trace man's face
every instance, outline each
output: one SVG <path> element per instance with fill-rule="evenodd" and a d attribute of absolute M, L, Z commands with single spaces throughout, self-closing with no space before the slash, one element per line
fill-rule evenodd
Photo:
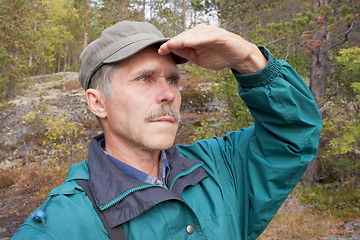
<path fill-rule="evenodd" d="M 112 90 L 110 99 L 105 101 L 107 116 L 103 122 L 105 133 L 107 140 L 114 141 L 117 145 L 124 146 L 131 148 L 147 150 L 163 150 L 172 147 L 178 127 L 179 119 L 176 119 L 179 114 L 181 102 L 181 96 L 178 88 L 179 72 L 173 59 L 170 55 L 162 56 L 157 53 L 157 49 L 152 46 L 143 50 L 123 61 L 118 69 L 114 72 L 112 80 Z M 174 113 L 171 117 L 167 112 L 172 110 Z"/>

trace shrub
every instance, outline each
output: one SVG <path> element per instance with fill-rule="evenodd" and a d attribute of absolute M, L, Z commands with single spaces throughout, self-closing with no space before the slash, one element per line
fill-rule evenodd
<path fill-rule="evenodd" d="M 213 76 L 215 82 L 212 88 L 212 91 L 215 96 L 226 103 L 226 110 L 217 114 L 216 118 L 205 119 L 201 122 L 201 126 L 195 126 L 194 128 L 195 134 L 192 140 L 196 140 L 206 138 L 210 138 L 216 136 L 221 137 L 226 133 L 250 126 L 253 122 L 253 119 L 248 109 L 243 101 L 238 94 L 238 84 L 233 75 L 229 70 L 224 73 L 220 74 L 218 73 Z"/>
<path fill-rule="evenodd" d="M 330 103 L 325 104 L 326 108 L 323 112 L 323 132 L 322 137 L 327 144 L 321 157 L 320 181 L 327 183 L 337 182 L 344 183 L 347 178 L 354 179 L 355 185 L 360 185 L 360 96 L 360 64 L 360 48 L 356 48 L 342 49 L 338 57 L 336 58 L 339 63 L 343 64 L 342 71 L 337 80 L 336 84 L 338 94 L 334 95 Z"/>
<path fill-rule="evenodd" d="M 50 115 L 43 115 L 44 109 L 46 108 L 47 104 L 42 103 L 42 96 L 40 93 L 40 103 L 36 106 L 34 106 L 34 110 L 24 115 L 23 117 L 34 129 L 39 131 L 40 133 L 39 139 L 41 139 L 40 144 L 45 147 L 50 155 L 54 162 L 62 161 L 66 161 L 66 159 L 68 163 L 73 163 L 72 157 L 77 153 L 83 149 L 80 139 L 84 134 L 75 123 L 69 121 L 67 117 L 64 115 L 57 117 Z"/>

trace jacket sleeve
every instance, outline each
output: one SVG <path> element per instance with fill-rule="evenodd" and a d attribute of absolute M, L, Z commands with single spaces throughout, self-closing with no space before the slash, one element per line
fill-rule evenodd
<path fill-rule="evenodd" d="M 247 131 L 246 142 L 237 138 L 236 134 L 230 134 L 226 137 L 230 144 L 227 149 L 237 146 L 247 146 L 240 151 L 245 151 L 248 157 L 247 166 L 247 177 L 250 187 L 250 209 L 248 239 L 254 239 L 258 237 L 270 221 L 289 193 L 295 186 L 305 171 L 309 162 L 316 156 L 322 123 L 320 114 L 311 93 L 305 83 L 294 69 L 284 61 L 275 59 L 266 49 L 262 49 L 263 53 L 269 58 L 268 66 L 260 72 L 246 76 L 234 74 L 239 84 L 239 94 L 246 104 L 255 120 L 255 124 Z M 235 151 L 232 156 L 237 160 L 241 154 Z"/>
<path fill-rule="evenodd" d="M 316 104 L 311 93 L 305 83 L 298 74 L 287 62 L 275 59 L 267 49 L 259 48 L 268 59 L 268 63 L 266 67 L 258 72 L 247 75 L 241 75 L 234 72 L 235 77 L 239 84 L 239 94 L 246 104 L 256 122 L 248 128 L 229 133 L 223 138 L 214 138 L 207 140 L 201 140 L 181 150 L 186 156 L 200 159 L 205 162 L 205 167 L 210 176 L 221 178 L 218 182 L 224 193 L 231 193 L 234 197 L 230 196 L 238 205 L 240 218 L 239 223 L 244 239 L 256 239 L 266 227 L 290 192 L 295 186 L 305 171 L 309 162 L 316 156 L 322 121 Z"/>
<path fill-rule="evenodd" d="M 32 240 L 40 240 L 38 239 L 45 240 L 55 240 L 55 238 L 54 238 L 47 233 L 41 230 L 29 225 L 23 224 L 16 232 L 12 237 L 11 240 L 23 239 Z"/>

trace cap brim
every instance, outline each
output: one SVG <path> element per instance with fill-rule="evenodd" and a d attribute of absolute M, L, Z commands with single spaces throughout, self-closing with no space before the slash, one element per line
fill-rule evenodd
<path fill-rule="evenodd" d="M 149 46 L 159 43 L 160 45 L 170 39 L 168 38 L 160 38 L 156 37 L 158 38 L 145 38 L 131 43 L 127 45 L 115 52 L 103 61 L 103 63 L 111 63 L 120 61 L 125 59 L 133 55 Z M 171 54 L 174 59 L 176 64 L 182 64 L 188 62 L 188 60 L 179 56 L 174 54 L 171 51 Z"/>

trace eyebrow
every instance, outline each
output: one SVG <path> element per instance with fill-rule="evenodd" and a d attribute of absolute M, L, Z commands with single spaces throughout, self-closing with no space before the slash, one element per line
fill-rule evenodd
<path fill-rule="evenodd" d="M 134 73 L 132 78 L 134 79 L 143 76 L 150 76 L 158 73 L 158 71 L 156 70 L 140 70 Z M 178 80 L 180 79 L 180 75 L 179 72 L 175 71 L 172 71 L 170 74 L 166 75 L 166 78 L 170 78 L 173 79 Z"/>
<path fill-rule="evenodd" d="M 132 79 L 133 77 L 134 79 L 142 76 L 149 76 L 157 73 L 157 70 L 141 70 L 134 72 L 134 74 L 132 75 Z"/>

